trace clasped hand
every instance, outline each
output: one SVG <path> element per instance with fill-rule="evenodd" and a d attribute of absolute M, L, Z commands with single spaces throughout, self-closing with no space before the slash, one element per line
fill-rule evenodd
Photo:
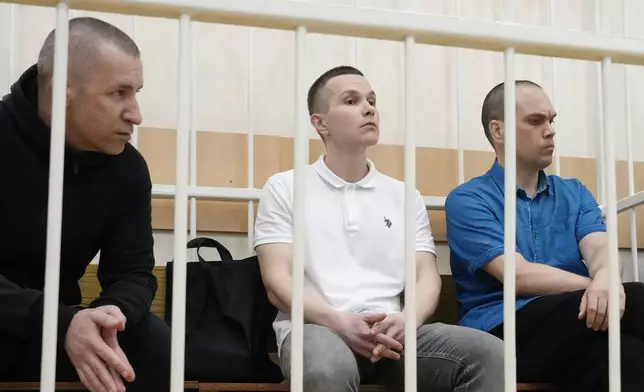
<path fill-rule="evenodd" d="M 401 357 L 399 353 L 403 348 L 404 334 L 404 314 L 399 312 L 390 314 L 381 313 L 373 314 L 357 314 L 347 313 L 342 316 L 337 331 L 344 339 L 354 352 L 369 359 L 373 364 L 383 358 L 397 360 Z"/>
<path fill-rule="evenodd" d="M 123 381 L 133 382 L 135 375 L 133 369 L 118 343 L 117 333 L 125 329 L 126 319 L 118 307 L 110 305 L 81 310 L 73 317 L 66 334 L 65 349 L 78 374 L 80 381 L 92 392 L 125 392 L 125 387 Z"/>
<path fill-rule="evenodd" d="M 596 273 L 593 280 L 586 290 L 581 300 L 578 318 L 580 320 L 586 318 L 586 326 L 595 331 L 607 331 L 609 319 L 608 316 L 608 273 L 606 269 L 602 269 Z M 623 285 L 619 284 L 619 304 L 620 320 L 623 315 L 625 308 L 625 294 Z"/>

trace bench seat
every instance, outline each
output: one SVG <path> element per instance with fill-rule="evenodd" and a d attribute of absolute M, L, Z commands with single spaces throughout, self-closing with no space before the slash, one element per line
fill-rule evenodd
<path fill-rule="evenodd" d="M 277 384 L 273 383 L 262 384 L 258 383 L 202 383 L 195 381 L 186 381 L 184 389 L 188 391 L 236 392 L 281 391 L 286 392 L 290 391 L 289 384 L 285 382 Z M 458 306 L 456 300 L 456 287 L 451 275 L 441 275 L 442 281 L 442 288 L 438 307 L 432 321 L 438 321 L 448 324 L 456 324 L 458 320 Z M 100 294 L 100 285 L 96 276 L 97 265 L 91 264 L 87 269 L 80 282 L 83 301 L 83 305 L 88 305 Z M 165 291 L 166 271 L 164 266 L 156 266 L 153 271 L 157 278 L 159 287 L 151 307 L 151 311 L 164 320 L 165 302 Z M 39 391 L 39 383 L 34 382 L 0 382 L 0 391 Z M 532 384 L 522 383 L 517 385 L 517 391 L 556 391 L 555 387 L 549 384 Z M 88 390 L 80 383 L 63 383 L 56 383 L 56 391 L 84 391 Z M 365 385 L 360 387 L 360 392 L 385 392 L 388 390 L 381 386 Z"/>

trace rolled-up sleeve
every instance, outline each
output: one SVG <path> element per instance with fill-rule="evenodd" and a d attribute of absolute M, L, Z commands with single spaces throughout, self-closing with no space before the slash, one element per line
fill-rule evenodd
<path fill-rule="evenodd" d="M 424 199 L 418 191 L 416 197 L 416 252 L 428 252 L 433 254 L 436 256 L 435 242 L 433 237 L 428 214 L 425 204 Z"/>
<path fill-rule="evenodd" d="M 580 191 L 580 206 L 575 229 L 577 242 L 581 241 L 588 234 L 595 232 L 606 232 L 606 226 L 603 221 L 601 209 L 599 207 L 597 202 L 593 196 L 583 184 L 579 183 Z"/>
<path fill-rule="evenodd" d="M 451 252 L 455 253 L 451 260 L 464 264 L 472 274 L 497 257 L 504 254 L 504 237 L 503 224 L 498 219 L 486 201 L 476 194 L 463 191 L 454 191 L 447 197 L 445 206 L 446 214 L 447 238 Z"/>

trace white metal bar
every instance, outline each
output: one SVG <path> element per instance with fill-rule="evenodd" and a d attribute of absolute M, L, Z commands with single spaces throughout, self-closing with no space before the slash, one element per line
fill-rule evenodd
<path fill-rule="evenodd" d="M 174 278 L 172 308 L 171 359 L 171 392 L 179 392 L 184 390 L 185 336 L 186 280 L 187 215 L 188 199 L 189 157 L 192 97 L 191 36 L 191 20 L 189 15 L 180 15 L 179 24 L 179 55 L 178 78 L 178 115 L 176 165 L 176 176 L 174 226 Z"/>
<path fill-rule="evenodd" d="M 632 98 L 630 82 L 631 80 L 631 70 L 629 65 L 624 65 L 625 110 L 626 114 L 626 136 L 627 158 L 628 182 L 628 195 L 632 197 L 635 193 L 634 172 L 633 154 L 632 117 Z M 629 209 L 629 217 L 631 248 L 631 253 L 633 273 L 633 280 L 639 283 L 639 272 L 637 234 L 637 216 L 635 208 Z M 624 35 L 628 36 L 629 29 L 628 18 L 629 14 L 628 5 L 628 0 L 623 0 L 623 23 Z"/>
<path fill-rule="evenodd" d="M 305 196 L 307 191 L 305 185 L 306 175 L 305 171 L 308 164 L 308 122 L 306 106 L 306 45 L 307 29 L 303 26 L 298 26 L 295 33 L 295 105 L 296 123 L 294 147 L 294 197 L 293 258 L 292 276 L 293 280 L 292 292 L 291 321 L 292 325 L 291 352 L 291 382 L 290 389 L 294 392 L 303 392 L 303 333 L 304 327 L 303 306 L 304 284 L 304 260 L 306 256 L 305 207 Z"/>
<path fill-rule="evenodd" d="M 598 114 L 597 128 L 598 134 L 596 140 L 597 155 L 596 162 L 596 173 L 598 188 L 597 190 L 599 203 L 602 205 L 606 205 L 606 186 L 604 172 L 605 174 L 605 146 L 603 142 L 605 129 L 603 120 L 604 110 L 601 108 L 604 102 L 602 98 L 602 90 L 603 86 L 602 79 L 602 63 L 600 62 L 596 64 L 597 68 L 598 105 L 597 116 Z M 604 25 L 606 18 L 601 18 L 605 14 L 602 10 L 602 0 L 595 0 L 594 4 L 595 8 L 595 28 L 597 33 L 607 33 L 608 29 L 604 27 Z"/>
<path fill-rule="evenodd" d="M 556 106 L 557 93 L 556 86 L 556 63 L 557 59 L 551 58 L 551 76 L 552 84 L 551 99 L 552 103 Z M 554 158 L 555 170 L 555 174 L 559 176 L 561 175 L 561 170 L 560 147 L 555 143 Z M 556 26 L 555 4 L 555 0 L 549 0 L 549 9 L 550 27 L 555 28 Z"/>
<path fill-rule="evenodd" d="M 261 193 L 261 189 L 234 188 L 220 187 L 194 186 L 189 186 L 187 194 L 189 198 L 196 198 L 200 200 L 238 201 L 258 201 Z M 152 197 L 156 199 L 173 199 L 176 193 L 176 187 L 173 185 L 166 185 L 154 184 L 152 190 Z"/>
<path fill-rule="evenodd" d="M 404 361 L 405 383 L 405 392 L 417 392 L 417 365 L 416 294 L 416 260 L 415 256 L 416 240 L 416 211 L 415 207 L 416 185 L 416 136 L 414 118 L 414 90 L 416 86 L 414 63 L 415 65 L 415 39 L 410 36 L 405 39 L 404 78 L 404 92 L 403 97 L 405 142 L 404 147 L 405 217 L 405 275 L 406 279 L 405 286 L 405 350 Z"/>
<path fill-rule="evenodd" d="M 8 69 L 9 83 L 13 83 L 16 77 L 15 72 L 16 64 L 16 37 L 17 5 L 11 4 L 9 7 L 9 50 L 7 58 L 8 65 Z"/>
<path fill-rule="evenodd" d="M 504 116 L 505 153 L 504 228 L 504 278 L 503 282 L 504 322 L 504 338 L 505 392 L 516 392 L 516 319 L 515 315 L 516 307 L 516 216 L 516 99 L 515 54 L 514 48 L 508 48 L 505 53 Z"/>
<path fill-rule="evenodd" d="M 253 27 L 248 27 L 248 76 L 247 101 L 248 132 L 247 139 L 248 163 L 248 190 L 254 190 L 254 120 L 253 122 L 254 109 L 252 104 L 254 91 L 253 86 Z M 251 199 L 248 203 L 247 224 L 248 228 L 247 232 L 248 250 L 250 256 L 253 253 L 254 223 L 254 203 Z"/>
<path fill-rule="evenodd" d="M 359 39 L 358 37 L 354 37 L 352 38 L 353 44 L 353 53 L 352 51 L 353 66 L 357 68 L 358 67 L 359 51 Z M 355 0 L 355 8 L 358 8 L 360 4 L 359 5 L 359 0 Z"/>
<path fill-rule="evenodd" d="M 616 206 L 616 170 L 613 127 L 611 123 L 613 111 L 613 106 L 610 101 L 611 71 L 612 64 L 609 56 L 602 61 L 602 90 L 604 129 L 605 160 L 604 164 L 606 181 L 606 202 L 605 206 L 608 238 L 609 288 L 608 314 L 609 320 L 609 378 L 610 392 L 617 392 L 621 390 L 620 369 L 620 329 L 619 300 L 619 286 L 621 282 L 619 271 L 618 238 L 618 226 Z"/>
<path fill-rule="evenodd" d="M 134 125 L 134 130 L 132 135 L 131 144 L 136 148 L 138 148 L 139 140 L 139 127 L 138 125 Z M 136 41 L 136 19 L 137 19 L 136 15 L 132 15 L 131 18 L 131 32 L 132 30 L 131 36 L 134 41 Z"/>
<path fill-rule="evenodd" d="M 259 201 L 261 193 L 260 189 L 218 187 L 198 186 L 190 186 L 188 189 L 188 197 L 200 200 L 237 201 L 243 202 L 250 201 Z M 154 184 L 152 190 L 152 197 L 155 199 L 173 199 L 175 195 L 175 185 L 170 185 Z M 439 211 L 444 210 L 445 201 L 446 197 L 432 196 L 423 196 L 425 205 L 428 210 L 435 210 Z"/>
<path fill-rule="evenodd" d="M 198 135 L 196 125 L 196 66 L 195 51 L 191 49 L 190 51 L 191 61 L 191 70 L 190 79 L 191 87 L 190 124 L 190 143 L 189 150 L 190 172 L 190 186 L 197 186 L 198 161 L 197 148 Z M 190 197 L 190 217 L 189 221 L 190 225 L 190 237 L 193 239 L 197 237 L 197 199 L 194 197 Z M 192 49 L 194 46 L 194 38 L 191 34 L 190 43 Z"/>
<path fill-rule="evenodd" d="M 453 69 L 453 74 L 452 85 L 454 96 L 454 130 L 456 134 L 457 148 L 458 180 L 459 185 L 460 184 L 464 183 L 464 151 L 461 144 L 461 126 L 459 117 L 461 112 L 460 107 L 460 95 L 461 91 L 460 72 L 460 58 L 459 53 L 460 49 L 457 47 L 453 47 L 453 60 L 454 64 Z M 459 0 L 454 0 L 454 6 L 453 13 L 456 18 L 460 18 L 460 4 Z"/>
<path fill-rule="evenodd" d="M 612 57 L 614 63 L 625 63 L 644 65 L 644 46 L 641 39 L 604 35 L 593 32 L 557 29 L 504 22 L 472 19 L 455 19 L 450 16 L 368 8 L 356 8 L 352 6 L 288 0 L 241 0 L 202 1 L 198 0 L 131 0 L 127 1 L 101 0 L 75 0 L 73 8 L 124 14 L 133 14 L 158 17 L 177 18 L 183 13 L 192 15 L 193 20 L 198 21 L 288 30 L 292 31 L 300 25 L 306 25 L 308 32 L 401 41 L 411 34 L 419 44 L 443 45 L 502 52 L 509 47 L 513 47 L 516 53 L 599 61 L 606 56 Z M 54 5 L 56 0 L 4 0 L 13 3 L 39 5 Z"/>
<path fill-rule="evenodd" d="M 63 195 L 64 157 L 66 109 L 67 72 L 68 68 L 69 16 L 69 8 L 66 1 L 61 1 L 57 4 L 52 99 L 52 116 L 49 173 L 46 255 L 45 284 L 44 290 L 41 371 L 41 392 L 54 392 L 55 386 L 57 348 L 59 285 Z"/>
<path fill-rule="evenodd" d="M 621 199 L 617 203 L 617 210 L 618 214 L 628 209 L 637 207 L 644 204 L 644 190 L 638 192 L 631 196 Z"/>

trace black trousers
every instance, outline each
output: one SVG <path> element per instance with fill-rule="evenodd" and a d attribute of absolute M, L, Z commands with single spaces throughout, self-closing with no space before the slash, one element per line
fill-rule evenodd
<path fill-rule="evenodd" d="M 134 382 L 126 385 L 127 392 L 165 392 L 169 391 L 170 375 L 170 355 L 171 343 L 170 330 L 167 324 L 155 315 L 150 313 L 136 325 L 131 327 L 126 326 L 126 331 L 118 334 L 119 343 L 126 355 L 135 372 L 136 378 Z M 5 381 L 39 381 L 41 366 L 41 339 L 23 342 L 16 342 L 0 336 L 0 380 Z M 59 351 L 57 356 L 56 373 L 57 381 L 79 381 L 77 374 L 64 349 Z"/>
<path fill-rule="evenodd" d="M 608 332 L 596 332 L 586 327 L 586 320 L 577 319 L 580 304 L 584 290 L 567 293 L 547 296 L 534 300 L 516 313 L 517 367 L 517 378 L 519 382 L 554 382 L 562 391 L 591 392 L 608 391 L 609 379 L 609 359 Z M 621 380 L 623 392 L 644 391 L 644 283 L 624 283 L 626 306 L 621 322 Z M 503 324 L 489 332 L 503 339 Z"/>

